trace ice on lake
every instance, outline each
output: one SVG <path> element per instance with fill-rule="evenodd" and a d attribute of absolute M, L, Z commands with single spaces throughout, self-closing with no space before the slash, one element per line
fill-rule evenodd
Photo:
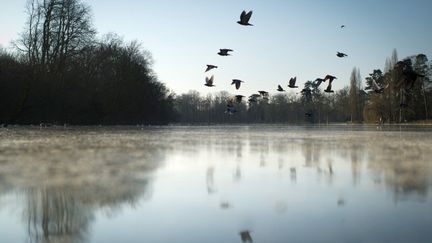
<path fill-rule="evenodd" d="M 17 127 L 0 129 L 0 242 L 113 242 L 225 242 L 332 242 L 432 242 L 432 127 L 420 126 L 342 126 L 239 126 L 189 127 L 55 127 L 47 128 Z"/>

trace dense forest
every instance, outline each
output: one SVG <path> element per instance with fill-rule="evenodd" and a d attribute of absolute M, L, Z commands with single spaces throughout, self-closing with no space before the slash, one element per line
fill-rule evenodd
<path fill-rule="evenodd" d="M 173 95 L 157 78 L 151 68 L 152 60 L 148 52 L 144 51 L 137 42 L 126 43 L 114 34 L 109 34 L 100 39 L 96 38 L 96 31 L 92 25 L 92 18 L 90 8 L 80 0 L 30 0 L 25 11 L 28 17 L 25 29 L 14 43 L 15 51 L 10 52 L 0 51 L 0 102 L 2 106 L 0 113 L 0 124 L 75 124 L 79 125 L 94 124 L 165 124 L 174 120 Z"/>
<path fill-rule="evenodd" d="M 96 31 L 92 24 L 91 9 L 82 0 L 29 0 L 26 10 L 28 18 L 24 30 L 14 43 L 12 51 L 0 50 L 0 124 L 68 124 L 79 125 L 166 124 L 171 123 L 194 124 L 245 123 L 295 123 L 366 122 L 395 123 L 430 119 L 432 102 L 432 66 L 426 55 L 420 54 L 405 58 L 399 62 L 396 50 L 386 61 L 384 70 L 371 70 L 371 74 L 363 81 L 357 68 L 353 69 L 350 80 L 350 85 L 334 93 L 324 93 L 315 81 L 307 81 L 298 94 L 286 92 L 264 96 L 257 94 L 248 100 L 237 102 L 231 93 L 223 92 L 204 96 L 195 91 L 178 95 L 171 93 L 164 84 L 158 81 L 156 74 L 152 70 L 152 59 L 150 53 L 142 49 L 138 42 L 127 43 L 115 34 L 108 34 L 101 38 L 96 38 Z"/>

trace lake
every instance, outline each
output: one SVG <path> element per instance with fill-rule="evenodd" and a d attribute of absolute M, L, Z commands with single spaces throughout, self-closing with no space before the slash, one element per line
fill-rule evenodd
<path fill-rule="evenodd" d="M 262 243 L 285 242 L 377 242 L 432 242 L 432 126 L 358 126 L 334 125 L 330 126 L 264 126 L 162 127 L 14 127 L 0 129 L 0 242 L 82 242 L 86 243 L 145 242 L 232 243 L 253 242 Z"/>

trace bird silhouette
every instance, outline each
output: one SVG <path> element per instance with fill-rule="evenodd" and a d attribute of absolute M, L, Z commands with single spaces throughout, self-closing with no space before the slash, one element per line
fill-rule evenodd
<path fill-rule="evenodd" d="M 345 25 L 341 25 L 341 29 L 345 28 L 346 26 Z"/>
<path fill-rule="evenodd" d="M 257 98 L 249 96 L 251 97 L 248 98 L 248 102 L 251 103 L 257 103 L 258 102 Z"/>
<path fill-rule="evenodd" d="M 285 92 L 285 90 L 280 86 L 282 85 L 278 85 L 277 91 L 281 92 Z"/>
<path fill-rule="evenodd" d="M 240 88 L 242 82 L 244 82 L 244 81 L 236 79 L 233 79 L 231 85 L 234 85 L 234 83 L 237 90 Z"/>
<path fill-rule="evenodd" d="M 398 89 L 402 87 L 403 87 L 407 90 L 410 90 L 414 85 L 417 79 L 425 77 L 425 75 L 419 74 L 413 70 L 412 65 L 410 60 L 408 59 L 409 60 L 400 61 L 395 64 L 394 69 L 397 73 L 400 78 L 399 79 L 395 86 Z"/>
<path fill-rule="evenodd" d="M 383 93 L 385 89 L 390 85 L 388 84 L 385 86 L 379 86 L 374 79 L 373 81 L 372 79 L 372 89 L 375 93 L 379 94 Z"/>
<path fill-rule="evenodd" d="M 329 93 L 334 93 L 334 90 L 332 90 L 332 85 L 330 81 L 327 87 L 324 91 L 324 92 Z"/>
<path fill-rule="evenodd" d="M 324 77 L 324 82 L 327 80 L 329 80 L 330 84 L 331 83 L 336 79 L 338 79 L 334 76 L 330 75 L 326 75 L 325 79 Z"/>
<path fill-rule="evenodd" d="M 308 112 L 307 113 L 306 111 L 305 116 L 310 118 L 314 115 L 312 113 Z"/>
<path fill-rule="evenodd" d="M 317 78 L 314 82 L 314 85 L 316 88 L 320 86 L 322 82 L 325 82 L 326 80 L 321 78 Z"/>
<path fill-rule="evenodd" d="M 205 71 L 206 72 L 207 72 L 213 69 L 218 68 L 218 66 L 212 65 L 207 65 L 207 67 Z"/>
<path fill-rule="evenodd" d="M 235 99 L 237 103 L 241 103 L 243 98 L 246 96 L 240 95 L 235 95 Z"/>
<path fill-rule="evenodd" d="M 251 17 L 253 12 L 251 11 L 250 10 L 247 14 L 246 11 L 243 11 L 240 16 L 240 21 L 237 22 L 238 24 L 246 26 L 253 26 L 253 25 L 249 23 Z"/>
<path fill-rule="evenodd" d="M 347 57 L 348 55 L 344 53 L 341 52 L 337 52 L 336 56 L 337 54 L 337 57 L 344 58 L 342 57 Z"/>
<path fill-rule="evenodd" d="M 253 94 L 249 96 L 248 101 L 250 103 L 256 103 L 258 102 L 258 98 L 261 98 L 261 95 L 259 94 Z"/>
<path fill-rule="evenodd" d="M 242 231 L 239 233 L 241 237 L 242 242 L 245 243 L 250 243 L 248 242 L 252 243 L 253 241 L 252 237 L 251 236 L 250 231 L 246 230 L 244 231 Z"/>
<path fill-rule="evenodd" d="M 266 91 L 258 91 L 259 94 L 263 97 L 268 97 L 269 95 L 270 94 Z"/>
<path fill-rule="evenodd" d="M 223 56 L 230 56 L 230 53 L 228 52 L 233 52 L 233 50 L 231 49 L 220 49 L 220 52 L 219 50 L 218 55 Z"/>
<path fill-rule="evenodd" d="M 298 88 L 298 86 L 295 86 L 297 78 L 298 77 L 293 77 L 295 78 L 291 78 L 289 81 L 289 83 L 288 87 L 291 88 Z"/>
<path fill-rule="evenodd" d="M 212 75 L 209 79 L 207 76 L 205 82 L 207 83 L 203 84 L 208 87 L 213 87 L 216 85 L 213 85 L 214 80 L 214 76 Z"/>

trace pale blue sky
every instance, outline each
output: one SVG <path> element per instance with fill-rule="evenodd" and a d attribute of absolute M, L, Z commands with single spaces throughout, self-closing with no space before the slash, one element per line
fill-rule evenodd
<path fill-rule="evenodd" d="M 176 0 L 88 0 L 87 3 L 92 7 L 95 27 L 100 35 L 109 32 L 114 32 L 128 40 L 139 40 L 152 54 L 155 62 L 154 68 L 160 79 L 178 94 L 192 89 L 202 92 L 227 90 L 232 93 L 247 95 L 258 90 L 267 90 L 274 93 L 278 83 L 286 86 L 290 76 L 297 76 L 299 84 L 331 73 L 339 78 L 334 84 L 336 90 L 348 84 L 351 71 L 354 66 L 359 67 L 363 78 L 375 68 L 383 68 L 385 61 L 395 47 L 398 51 L 400 59 L 412 54 L 425 53 L 432 59 L 432 22 L 431 17 L 432 1 L 426 0 L 403 1 L 399 0 L 364 0 L 360 1 L 348 0 L 217 0 Z M 26 0 L 0 0 L 0 44 L 5 47 L 22 30 L 25 21 L 24 8 Z M 204 70 L 206 64 L 214 64 L 220 67 L 207 75 L 214 74 L 216 87 L 211 89 L 204 86 Z M 243 27 L 236 23 L 242 10 L 254 10 L 251 22 L 255 27 Z M 240 91 L 236 91 L 229 83 L 234 77 L 246 81 Z M 235 50 L 232 57 L 221 57 L 216 54 L 219 48 L 230 48 Z M 335 56 L 337 50 L 349 54 L 348 58 L 340 59 Z M 339 29 L 342 24 L 346 25 L 346 29 Z"/>

